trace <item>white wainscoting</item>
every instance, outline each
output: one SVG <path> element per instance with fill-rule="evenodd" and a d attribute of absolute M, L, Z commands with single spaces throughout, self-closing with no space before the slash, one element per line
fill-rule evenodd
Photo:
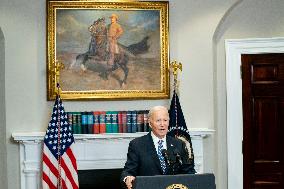
<path fill-rule="evenodd" d="M 76 157 L 79 170 L 100 169 L 108 169 L 123 168 L 126 158 L 129 142 L 135 138 L 147 134 L 147 133 L 118 133 L 114 134 L 98 134 L 94 135 L 90 134 L 86 134 L 82 135 L 78 134 L 75 135 L 75 142 L 74 151 Z M 29 132 L 27 133 L 13 133 L 12 138 L 19 143 L 20 153 L 20 167 L 21 189 L 41 189 L 41 173 L 42 151 L 42 143 L 45 133 L 41 132 Z M 203 173 L 204 168 L 203 145 L 203 139 L 214 133 L 214 130 L 204 129 L 194 129 L 190 130 L 195 158 L 195 168 L 198 173 Z"/>

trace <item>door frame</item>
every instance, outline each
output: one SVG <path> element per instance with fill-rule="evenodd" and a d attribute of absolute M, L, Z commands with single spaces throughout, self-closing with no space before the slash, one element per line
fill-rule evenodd
<path fill-rule="evenodd" d="M 242 151 L 243 129 L 242 94 L 242 84 L 240 68 L 241 62 L 241 54 L 250 54 L 273 53 L 284 53 L 284 38 L 258 38 L 254 39 L 229 39 L 225 40 L 226 62 L 226 72 L 227 108 L 227 143 L 228 177 L 228 189 L 243 189 L 243 158 Z"/>

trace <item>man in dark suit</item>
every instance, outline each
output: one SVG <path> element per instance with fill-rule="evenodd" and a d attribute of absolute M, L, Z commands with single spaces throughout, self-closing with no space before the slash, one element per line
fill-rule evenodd
<path fill-rule="evenodd" d="M 163 106 L 154 106 L 149 112 L 149 124 L 152 130 L 146 135 L 135 139 L 130 142 L 129 145 L 127 157 L 127 160 L 121 175 L 121 182 L 129 189 L 131 189 L 136 176 L 149 176 L 158 175 L 195 173 L 194 167 L 195 166 L 189 163 L 187 151 L 185 145 L 181 140 L 168 136 L 167 135 L 169 124 L 169 117 L 167 108 Z"/>

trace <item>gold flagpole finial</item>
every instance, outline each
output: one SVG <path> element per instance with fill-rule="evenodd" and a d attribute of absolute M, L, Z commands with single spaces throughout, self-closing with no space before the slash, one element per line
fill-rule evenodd
<path fill-rule="evenodd" d="M 54 66 L 54 72 L 55 78 L 56 88 L 55 90 L 56 94 L 60 95 L 61 91 L 59 84 L 60 80 L 60 70 L 65 68 L 64 64 L 61 62 L 57 60 L 56 59 Z"/>
<path fill-rule="evenodd" d="M 182 63 L 178 62 L 175 60 L 172 62 L 171 61 L 170 67 L 171 67 L 173 71 L 172 70 L 174 77 L 174 88 L 175 90 L 177 86 L 177 82 L 178 68 L 181 72 L 182 70 Z"/>

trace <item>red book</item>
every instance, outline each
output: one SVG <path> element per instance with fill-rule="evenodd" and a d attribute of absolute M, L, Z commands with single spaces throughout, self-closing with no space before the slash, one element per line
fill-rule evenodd
<path fill-rule="evenodd" d="M 100 117 L 99 132 L 102 133 L 106 133 L 106 124 L 105 120 L 106 116 L 106 112 L 105 111 L 101 111 L 100 114 L 99 118 Z"/>
<path fill-rule="evenodd" d="M 93 132 L 95 134 L 99 134 L 100 132 L 100 119 L 99 121 L 100 116 L 100 112 L 98 111 L 94 111 L 93 113 L 94 117 Z"/>
<path fill-rule="evenodd" d="M 127 112 L 125 111 L 121 111 L 122 123 L 122 131 L 123 133 L 127 133 Z"/>
<path fill-rule="evenodd" d="M 119 133 L 123 133 L 123 128 L 122 117 L 122 113 L 120 110 L 118 113 L 118 123 Z"/>

